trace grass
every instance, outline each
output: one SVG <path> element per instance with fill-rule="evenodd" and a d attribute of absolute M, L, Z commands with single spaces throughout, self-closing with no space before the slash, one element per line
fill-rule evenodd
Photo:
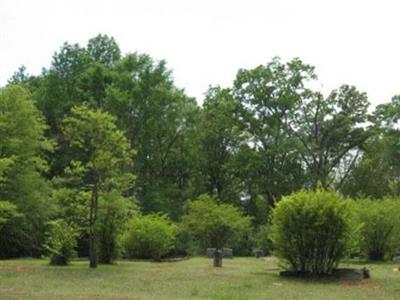
<path fill-rule="evenodd" d="M 211 260 L 206 258 L 193 258 L 181 261 L 157 263 L 145 261 L 122 261 L 115 265 L 102 265 L 95 269 L 89 269 L 87 262 L 77 261 L 66 267 L 58 267 L 50 266 L 46 260 L 31 260 L 25 259 L 0 261 L 0 299 L 133 299 L 137 300 L 144 299 L 154 300 L 167 299 L 214 299 L 218 300 L 261 299 L 305 299 L 309 300 L 318 299 L 338 300 L 383 299 L 400 299 L 400 272 L 393 272 L 396 265 L 391 263 L 371 264 L 342 264 L 346 267 L 360 267 L 365 266 L 371 270 L 371 278 L 363 281 L 317 281 L 283 278 L 278 277 L 279 270 L 274 260 L 268 259 L 243 258 L 225 259 L 223 268 L 217 269 L 211 266 Z"/>

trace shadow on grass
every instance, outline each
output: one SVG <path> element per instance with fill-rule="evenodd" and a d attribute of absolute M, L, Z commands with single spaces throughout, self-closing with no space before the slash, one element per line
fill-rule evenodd
<path fill-rule="evenodd" d="M 306 273 L 295 272 L 287 271 L 283 271 L 279 268 L 271 268 L 264 271 L 258 272 L 252 272 L 251 275 L 262 276 L 267 276 L 275 280 L 280 281 L 291 282 L 295 282 L 303 284 L 313 284 L 317 283 L 326 284 L 335 284 L 347 282 L 348 283 L 357 283 L 366 280 L 368 280 L 369 276 L 368 270 L 362 269 L 343 268 L 337 269 L 332 274 L 320 275 L 314 275 Z"/>
<path fill-rule="evenodd" d="M 165 263 L 174 263 L 179 262 L 186 261 L 192 258 L 193 257 L 187 256 L 183 256 L 181 257 L 173 257 L 161 259 L 162 260 L 146 259 L 124 258 L 117 261 L 123 262 L 146 262 L 158 264 Z"/>

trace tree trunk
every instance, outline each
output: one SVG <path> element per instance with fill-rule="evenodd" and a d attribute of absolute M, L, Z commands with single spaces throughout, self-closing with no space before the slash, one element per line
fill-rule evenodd
<path fill-rule="evenodd" d="M 213 262 L 213 266 L 216 267 L 222 267 L 222 250 L 218 249 L 216 249 L 214 253 Z"/>
<path fill-rule="evenodd" d="M 96 249 L 96 244 L 95 223 L 97 215 L 97 209 L 98 195 L 97 188 L 96 184 L 93 188 L 92 193 L 90 209 L 89 226 L 89 254 L 90 268 L 96 268 L 98 263 Z"/>

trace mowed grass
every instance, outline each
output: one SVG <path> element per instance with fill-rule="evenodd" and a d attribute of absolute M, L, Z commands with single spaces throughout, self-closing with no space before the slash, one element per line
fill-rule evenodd
<path fill-rule="evenodd" d="M 373 264 L 342 264 L 346 267 L 359 267 L 366 266 L 371 270 L 371 279 L 359 281 L 336 281 L 288 279 L 278 277 L 279 269 L 274 259 L 237 258 L 231 259 L 225 259 L 223 268 L 217 269 L 212 267 L 210 258 L 192 258 L 182 261 L 158 263 L 146 261 L 121 261 L 114 265 L 101 265 L 96 269 L 89 269 L 87 262 L 77 261 L 66 267 L 58 267 L 50 266 L 46 260 L 29 260 L 25 259 L 0 261 L 0 299 L 147 299 L 151 300 L 170 299 L 224 299 L 228 300 L 243 299 L 319 299 L 351 300 L 360 299 L 400 299 L 400 272 L 394 272 L 396 265 L 391 263 Z"/>

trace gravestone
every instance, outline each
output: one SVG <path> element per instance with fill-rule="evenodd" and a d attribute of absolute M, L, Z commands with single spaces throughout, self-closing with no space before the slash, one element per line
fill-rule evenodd
<path fill-rule="evenodd" d="M 216 250 L 216 248 L 208 248 L 207 247 L 206 252 L 207 257 L 214 257 L 214 253 Z"/>
<path fill-rule="evenodd" d="M 262 257 L 266 256 L 264 255 L 264 251 L 262 250 L 256 250 L 255 253 L 255 255 L 257 259 L 261 257 Z"/>
<path fill-rule="evenodd" d="M 213 266 L 216 267 L 222 267 L 222 260 L 223 254 L 221 250 L 216 250 L 214 251 L 213 262 Z"/>
<path fill-rule="evenodd" d="M 230 248 L 223 248 L 222 250 L 222 254 L 224 258 L 233 258 L 233 250 Z"/>

